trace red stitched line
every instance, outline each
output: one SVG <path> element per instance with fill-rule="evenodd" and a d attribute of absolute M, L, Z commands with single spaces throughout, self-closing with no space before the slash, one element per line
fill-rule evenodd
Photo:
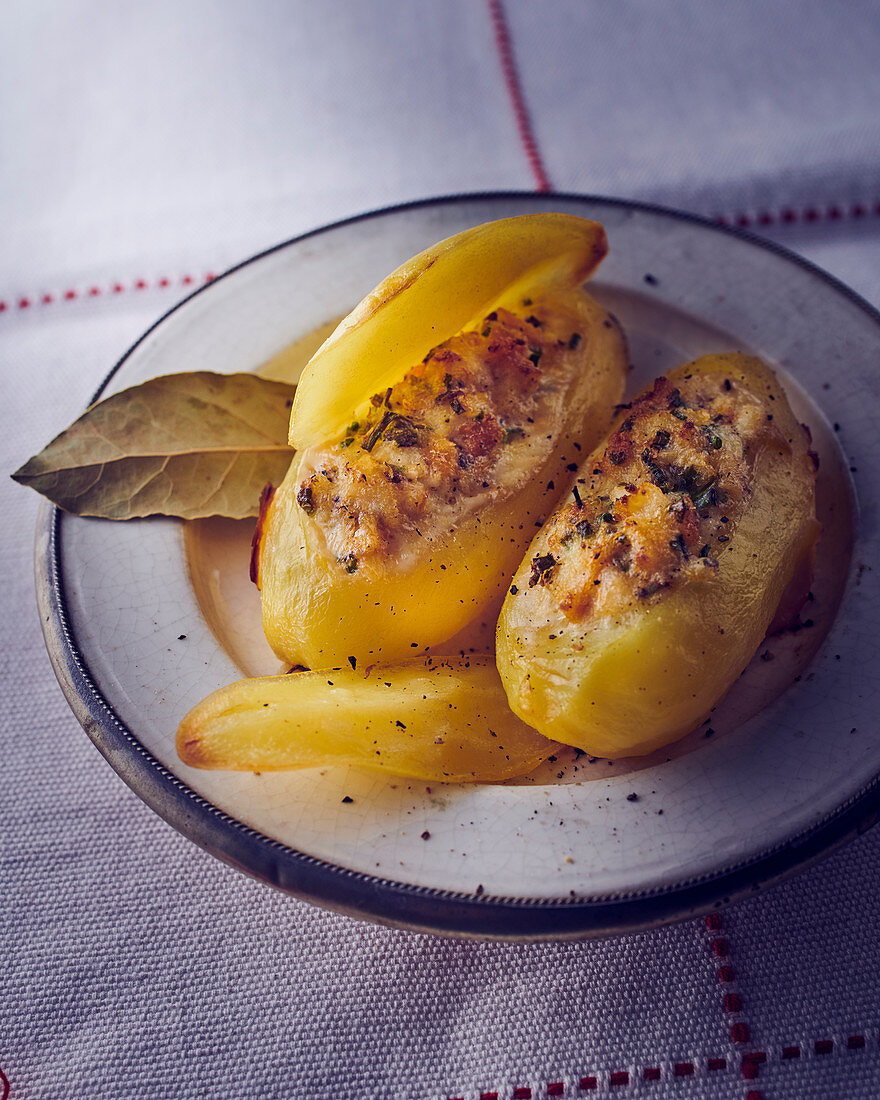
<path fill-rule="evenodd" d="M 800 208 L 786 206 L 776 210 L 764 209 L 753 212 L 740 212 L 732 214 L 718 213 L 714 219 L 718 224 L 746 228 L 803 223 L 812 224 L 823 221 L 837 221 L 847 218 L 861 219 L 870 215 L 880 215 L 880 199 L 871 203 L 855 203 L 847 205 L 833 203 L 825 206 L 813 205 Z"/>
<path fill-rule="evenodd" d="M 514 113 L 520 138 L 536 182 L 536 191 L 541 192 L 551 191 L 551 185 L 536 142 L 517 69 L 511 40 L 503 7 L 501 0 L 489 0 L 489 9 L 500 59 L 502 70 Z"/>
<path fill-rule="evenodd" d="M 880 216 L 880 199 L 872 204 L 854 204 L 847 207 L 835 204 L 825 207 L 812 206 L 801 209 L 785 207 L 777 211 L 764 210 L 757 213 L 718 214 L 713 218 L 718 224 L 745 228 L 770 226 L 775 224 L 812 223 L 825 220 L 835 221 L 844 218 L 863 218 L 871 215 Z M 91 286 L 83 290 L 69 288 L 57 294 L 46 292 L 36 295 L 25 295 L 18 298 L 0 299 L 0 314 L 29 309 L 38 305 L 46 306 L 63 301 L 73 301 L 85 297 L 97 297 L 147 289 L 151 283 L 140 277 L 127 285 L 117 281 L 105 287 Z M 198 281 L 209 283 L 217 276 L 213 273 L 208 273 L 198 279 L 191 275 L 183 275 L 177 282 L 164 276 L 154 280 L 153 288 L 166 289 L 176 286 L 191 287 Z M 550 190 L 550 185 L 531 137 L 535 158 L 534 166 L 539 191 Z M 502 21 L 501 9 L 498 0 L 489 0 L 493 11 L 497 8 Z M 527 128 L 524 143 L 530 133 Z M 525 116 L 525 123 L 528 128 L 528 120 Z"/>
<path fill-rule="evenodd" d="M 722 934 L 724 930 L 721 916 L 715 912 L 707 916 L 705 920 L 706 927 L 711 936 L 710 947 L 715 957 L 726 961 L 718 968 L 717 977 L 723 988 L 736 982 L 736 971 L 729 961 L 730 949 L 729 944 Z M 752 1051 L 743 1054 L 740 1065 L 741 1076 L 746 1081 L 754 1081 L 759 1075 L 759 1066 L 766 1061 L 766 1052 Z M 725 988 L 722 999 L 722 1004 L 725 1011 L 732 1015 L 741 1015 L 745 1009 L 739 992 Z M 739 1046 L 749 1043 L 751 1036 L 750 1028 L 743 1019 L 732 1021 L 729 1034 L 733 1043 Z M 761 1093 L 749 1089 L 746 1100 L 762 1100 Z"/>
<path fill-rule="evenodd" d="M 0 299 L 0 314 L 14 310 L 27 310 L 39 305 L 46 306 L 65 301 L 69 302 L 84 298 L 95 298 L 105 295 L 118 295 L 124 292 L 139 291 L 151 288 L 150 281 L 139 277 L 128 285 L 116 281 L 106 287 L 91 285 L 83 289 L 69 288 L 56 294 L 49 292 L 7 300 Z M 188 274 L 181 277 L 176 281 L 164 276 L 153 281 L 153 287 L 164 290 L 175 286 L 192 287 L 198 282 L 209 283 L 217 277 L 210 272 L 198 277 Z M 0 1100 L 4 1099 L 0 1093 Z"/>
<path fill-rule="evenodd" d="M 628 1070 L 615 1070 L 602 1074 L 583 1075 L 568 1093 L 564 1083 L 558 1081 L 547 1084 L 545 1095 L 549 1097 L 574 1097 L 586 1092 L 600 1091 L 604 1081 L 608 1088 L 622 1088 L 633 1083 L 634 1075 Z M 749 1051 L 741 1055 L 740 1069 L 743 1080 L 752 1081 L 758 1076 L 760 1066 L 767 1063 L 771 1057 L 782 1061 L 801 1058 L 803 1052 L 800 1045 L 781 1046 L 774 1054 L 763 1051 Z M 702 1062 L 679 1062 L 673 1064 L 671 1070 L 664 1073 L 659 1066 L 644 1067 L 640 1072 L 643 1081 L 657 1081 L 663 1078 L 696 1079 Z M 843 1050 L 858 1051 L 866 1049 L 867 1041 L 864 1033 L 847 1036 L 845 1042 L 837 1043 L 832 1039 L 818 1039 L 813 1042 L 813 1051 L 816 1056 L 827 1056 Z M 539 1094 L 529 1086 L 517 1086 L 511 1091 L 512 1100 L 538 1100 Z M 729 1063 L 725 1057 L 708 1057 L 704 1064 L 708 1073 L 727 1070 Z M 500 1094 L 495 1090 L 479 1092 L 479 1100 L 499 1100 Z M 744 1100 L 765 1100 L 761 1091 L 749 1088 Z M 449 1100 L 463 1100 L 463 1097 L 450 1097 Z M 711 929 L 720 932 L 720 927 Z"/>

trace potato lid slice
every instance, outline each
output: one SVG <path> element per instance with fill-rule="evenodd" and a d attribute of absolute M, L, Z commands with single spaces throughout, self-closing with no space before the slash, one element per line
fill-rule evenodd
<path fill-rule="evenodd" d="M 605 229 L 597 222 L 562 213 L 544 213 L 510 218 L 482 224 L 439 242 L 404 263 L 370 292 L 340 324 L 312 357 L 299 382 L 291 416 L 290 444 L 299 450 L 340 435 L 355 411 L 371 396 L 396 383 L 434 347 L 482 319 L 492 308 L 514 305 L 521 296 L 536 293 L 553 283 L 569 289 L 586 281 L 608 253 Z"/>

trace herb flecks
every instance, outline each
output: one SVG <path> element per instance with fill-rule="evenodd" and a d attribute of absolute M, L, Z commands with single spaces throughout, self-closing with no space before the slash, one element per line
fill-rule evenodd
<path fill-rule="evenodd" d="M 315 510 L 312 487 L 309 481 L 305 481 L 300 486 L 296 494 L 296 500 L 301 509 L 308 515 L 312 515 Z"/>
<path fill-rule="evenodd" d="M 546 586 L 552 579 L 552 574 L 557 562 L 556 558 L 551 553 L 540 555 L 536 555 L 533 559 L 531 565 L 531 571 L 529 581 L 530 588 L 536 585 Z"/>

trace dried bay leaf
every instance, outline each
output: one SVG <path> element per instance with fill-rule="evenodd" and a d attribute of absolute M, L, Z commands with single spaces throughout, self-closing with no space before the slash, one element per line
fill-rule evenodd
<path fill-rule="evenodd" d="M 94 405 L 44 449 L 12 475 L 15 480 L 37 490 L 65 510 L 80 515 L 125 519 L 159 514 L 189 519 L 215 515 L 239 518 L 257 515 L 260 492 L 267 481 L 277 485 L 285 475 L 294 453 L 287 443 L 289 417 L 295 386 L 244 373 L 225 375 L 200 371 L 162 376 L 125 390 Z"/>

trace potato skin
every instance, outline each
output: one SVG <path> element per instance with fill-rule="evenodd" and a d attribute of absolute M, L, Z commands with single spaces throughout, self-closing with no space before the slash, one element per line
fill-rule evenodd
<path fill-rule="evenodd" d="M 608 253 L 607 237 L 602 224 L 562 212 L 519 216 L 481 224 L 441 241 L 408 260 L 371 291 L 340 324 L 313 356 L 299 382 L 290 422 L 290 444 L 300 452 L 341 430 L 358 404 L 374 392 L 384 390 L 442 340 L 479 322 L 493 307 L 508 306 L 539 285 L 573 288 L 586 282 Z"/>
<path fill-rule="evenodd" d="M 419 659 L 362 671 L 348 668 L 244 680 L 222 688 L 194 707 L 179 725 L 177 750 L 184 763 L 197 768 L 270 771 L 348 764 L 411 778 L 448 782 L 492 782 L 527 774 L 558 747 L 525 725 L 509 711 L 492 657 Z"/>
<path fill-rule="evenodd" d="M 666 394 L 696 386 L 724 395 L 731 388 L 759 400 L 767 430 L 747 440 L 742 467 L 743 499 L 728 506 L 708 507 L 703 497 L 673 492 L 668 484 L 660 492 L 678 511 L 682 524 L 656 553 L 671 545 L 679 564 L 658 575 L 657 589 L 648 584 L 617 606 L 594 604 L 555 591 L 549 555 L 555 522 L 558 535 L 560 510 L 537 536 L 514 580 L 501 613 L 496 638 L 497 664 L 513 711 L 545 735 L 601 757 L 643 755 L 677 739 L 697 726 L 745 668 L 764 636 L 786 586 L 818 536 L 814 498 L 815 465 L 808 450 L 808 435 L 795 419 L 774 374 L 755 358 L 735 354 L 707 356 L 669 372 Z M 626 509 L 626 490 L 620 502 L 607 490 L 622 477 L 635 491 L 629 499 L 649 499 L 664 476 L 648 446 L 658 433 L 656 417 L 641 437 L 638 399 L 622 418 L 636 422 L 629 439 L 619 430 L 590 456 L 579 471 L 585 510 Z M 701 429 L 707 453 L 713 453 L 711 424 Z M 717 447 L 736 447 L 736 434 L 731 431 Z M 686 407 L 669 407 L 685 421 L 690 417 Z M 591 489 L 613 503 L 595 505 Z M 635 571 L 639 565 L 635 557 L 621 566 Z M 598 574 L 597 587 L 617 577 Z M 645 487 L 634 485 L 641 471 Z M 689 552 L 684 536 L 694 539 Z"/>
<path fill-rule="evenodd" d="M 541 292 L 563 304 L 579 330 L 580 369 L 571 381 L 552 443 L 546 445 L 516 489 L 493 491 L 485 505 L 423 539 L 423 547 L 405 567 L 341 569 L 339 555 L 329 554 L 322 530 L 296 499 L 303 483 L 297 460 L 269 502 L 262 519 L 255 560 L 262 597 L 264 631 L 271 646 L 282 660 L 312 668 L 339 665 L 352 656 L 360 663 L 398 660 L 439 646 L 478 619 L 494 618 L 535 525 L 545 518 L 570 476 L 569 463 L 591 448 L 607 426 L 622 392 L 628 363 L 624 339 L 616 322 L 586 293 L 553 282 L 546 288 L 547 271 L 540 270 L 533 283 L 518 283 L 518 295 Z M 374 382 L 369 362 L 363 367 L 362 396 L 371 394 Z M 588 233 L 590 265 L 597 262 L 593 232 Z M 567 278 L 582 276 L 586 260 L 570 268 Z M 408 284 L 389 301 L 400 306 L 407 294 Z M 309 400 L 318 401 L 319 386 L 312 381 Z"/>

